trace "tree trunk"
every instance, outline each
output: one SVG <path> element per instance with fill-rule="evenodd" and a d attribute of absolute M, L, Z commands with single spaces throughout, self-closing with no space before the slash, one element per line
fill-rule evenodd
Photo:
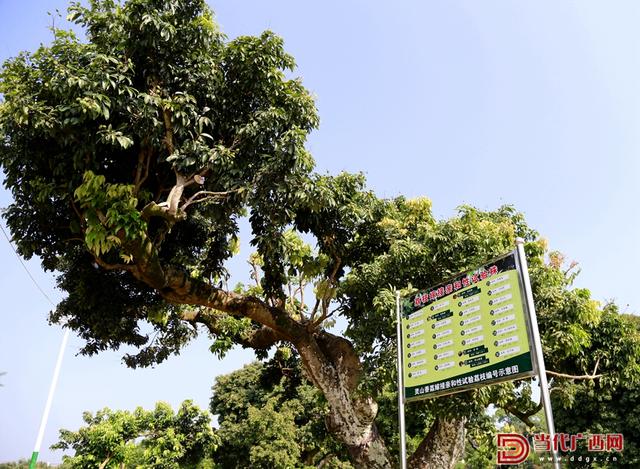
<path fill-rule="evenodd" d="M 374 423 L 378 408 L 372 398 L 356 396 L 355 392 L 361 373 L 361 368 L 357 354 L 348 340 L 325 332 L 320 332 L 296 341 L 296 348 L 300 354 L 306 374 L 321 391 L 329 403 L 329 412 L 325 420 L 327 428 L 337 439 L 346 445 L 354 465 L 359 468 L 374 469 L 392 469 L 390 455 Z"/>
<path fill-rule="evenodd" d="M 446 419 L 438 417 L 434 422 L 427 435 L 420 444 L 412 456 L 409 458 L 408 467 L 412 469 L 452 469 L 455 465 L 462 455 L 464 449 L 465 427 L 466 418 Z"/>
<path fill-rule="evenodd" d="M 367 432 L 361 439 L 359 444 L 347 445 L 350 456 L 353 463 L 357 468 L 378 469 L 387 469 L 392 467 L 390 460 L 390 455 L 386 447 L 384 442 L 379 434 L 375 423 L 371 423 Z"/>

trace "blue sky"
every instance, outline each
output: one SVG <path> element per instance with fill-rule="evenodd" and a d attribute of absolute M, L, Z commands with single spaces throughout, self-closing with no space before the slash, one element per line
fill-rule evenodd
<path fill-rule="evenodd" d="M 578 261 L 583 271 L 576 284 L 590 288 L 597 300 L 615 299 L 626 312 L 640 311 L 640 289 L 636 286 L 640 252 L 636 243 L 639 230 L 640 120 L 640 3 L 633 1 L 538 1 L 534 2 L 474 1 L 421 2 L 335 1 L 318 2 L 229 0 L 211 4 L 224 31 L 231 37 L 270 29 L 284 37 L 287 49 L 296 57 L 300 77 L 317 98 L 322 124 L 308 142 L 320 171 L 364 171 L 372 188 L 381 196 L 429 196 L 438 217 L 450 217 L 461 203 L 489 210 L 507 202 L 519 208 L 555 249 Z M 83 411 L 108 407 L 117 408 L 151 407 L 159 399 L 176 405 L 189 397 L 206 408 L 214 375 L 232 370 L 252 358 L 250 352 L 236 351 L 220 363 L 208 351 L 207 340 L 197 340 L 179 356 L 152 370 L 128 370 L 120 362 L 121 353 L 108 353 L 92 358 L 74 356 L 82 342 L 71 338 L 42 451 L 42 460 L 59 461 L 61 453 L 48 451 L 60 427 L 77 428 Z M 0 239 L 0 319 L 0 371 L 6 371 L 0 390 L 0 461 L 28 457 L 32 451 L 62 331 L 46 324 L 49 305 L 32 284 L 4 239 Z M 0 0 L 0 60 L 50 40 L 48 11 L 65 8 L 65 1 L 28 1 Z M 41 272 L 36 260 L 27 265 L 52 298 L 60 298 L 52 276 Z M 231 264 L 235 279 L 247 277 L 242 261 Z M 6 206 L 11 198 L 4 190 L 0 192 L 0 206 Z"/>

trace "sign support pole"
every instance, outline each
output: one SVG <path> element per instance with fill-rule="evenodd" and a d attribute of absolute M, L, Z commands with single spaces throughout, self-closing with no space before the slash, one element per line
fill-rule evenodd
<path fill-rule="evenodd" d="M 401 320 L 400 297 L 400 291 L 396 290 L 396 309 L 397 331 L 397 361 L 398 383 L 398 410 L 400 441 L 400 469 L 407 469 L 406 444 L 405 417 L 404 380 L 402 362 L 403 358 L 402 353 L 402 337 Z"/>
<path fill-rule="evenodd" d="M 533 343 L 532 343 L 535 353 L 537 369 L 542 401 L 549 434 L 552 446 L 552 453 L 554 469 L 560 469 L 557 450 L 554 446 L 555 438 L 555 427 L 554 423 L 544 360 L 541 341 L 538 326 L 530 281 L 524 247 L 524 238 L 516 237 L 517 257 L 523 280 L 528 312 L 530 320 Z"/>
<path fill-rule="evenodd" d="M 49 392 L 36 441 L 29 467 L 31 469 L 35 469 L 37 464 L 38 457 L 49 415 L 52 405 L 54 395 L 65 351 L 69 336 L 69 329 L 67 328 L 64 333 L 54 370 L 54 372 L 50 387 Z"/>

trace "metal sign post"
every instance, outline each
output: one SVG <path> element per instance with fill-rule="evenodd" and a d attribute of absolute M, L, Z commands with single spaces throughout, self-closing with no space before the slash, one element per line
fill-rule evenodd
<path fill-rule="evenodd" d="M 400 451 L 401 469 L 406 469 L 407 460 L 406 455 L 406 443 L 405 420 L 405 409 L 404 386 L 402 358 L 402 331 L 401 320 L 400 297 L 400 291 L 396 291 L 396 308 L 397 330 L 397 362 L 398 384 L 398 405 L 399 421 L 400 443 Z"/>
<path fill-rule="evenodd" d="M 560 468 L 557 451 L 553 444 L 555 440 L 555 429 L 549 392 L 541 341 L 537 321 L 535 309 L 525 253 L 524 248 L 524 238 L 516 238 L 517 252 L 517 257 L 524 285 L 527 307 L 530 318 L 531 330 L 533 336 L 533 340 L 532 344 L 534 349 L 536 368 L 540 385 L 541 395 L 548 430 L 552 444 L 552 452 L 554 467 L 556 469 Z"/>

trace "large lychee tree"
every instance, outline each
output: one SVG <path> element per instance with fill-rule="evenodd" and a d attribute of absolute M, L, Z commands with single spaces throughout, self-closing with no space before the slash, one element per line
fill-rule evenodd
<path fill-rule="evenodd" d="M 52 44 L 6 61 L 0 74 L 0 164 L 14 200 L 3 214 L 21 256 L 39 256 L 45 269 L 57 272 L 59 287 L 67 294 L 49 318 L 70 328 L 86 341 L 83 353 L 92 354 L 126 345 L 139 351 L 124 358 L 131 367 L 158 364 L 201 332 L 211 336 L 213 352 L 222 354 L 236 343 L 256 350 L 261 357 L 272 347 L 286 344 L 299 359 L 305 378 L 318 389 L 326 403 L 325 426 L 358 467 L 388 468 L 398 463 L 387 447 L 398 437 L 383 437 L 376 424 L 377 398 L 394 378 L 394 286 L 426 286 L 512 248 L 516 235 L 527 238 L 529 255 L 539 260 L 544 252 L 537 237 L 511 209 L 483 213 L 467 208 L 449 222 L 434 221 L 428 201 L 380 200 L 366 190 L 361 175 L 316 175 L 304 141 L 319 122 L 313 99 L 298 79 L 289 78 L 295 62 L 284 50 L 282 40 L 271 33 L 229 40 L 219 31 L 205 0 L 90 0 L 87 7 L 73 2 L 68 17 L 83 30 L 83 38 L 54 27 Z M 414 406 L 411 467 L 451 467 L 462 452 L 465 421 L 480 413 L 489 401 L 508 403 L 518 394 L 509 386 L 477 391 Z M 228 289 L 227 260 L 238 254 L 240 221 L 248 220 L 254 252 L 250 260 L 254 285 Z M 588 340 L 581 334 L 595 319 L 586 314 L 571 331 L 558 326 L 560 355 L 575 373 L 586 373 L 592 362 L 574 359 Z M 327 328 L 340 316 L 346 325 L 345 334 L 332 333 Z M 624 367 L 624 361 L 602 360 L 599 367 Z M 313 249 L 301 240 L 314 241 Z"/>

